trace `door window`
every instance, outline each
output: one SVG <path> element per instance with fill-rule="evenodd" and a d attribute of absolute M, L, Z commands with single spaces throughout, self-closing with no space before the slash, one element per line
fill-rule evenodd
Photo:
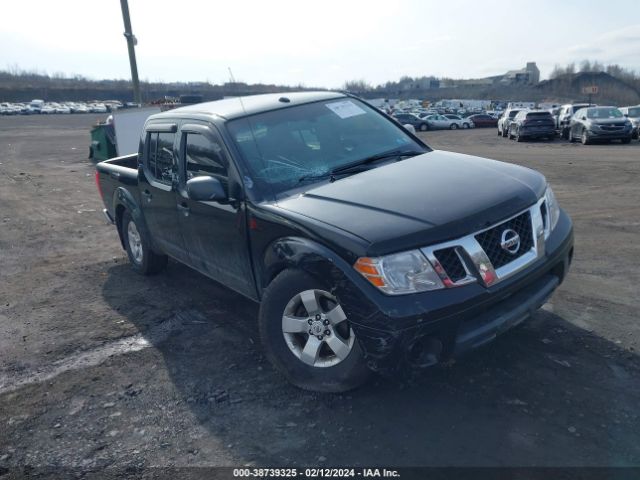
<path fill-rule="evenodd" d="M 217 178 L 226 190 L 228 183 L 228 179 L 227 162 L 221 144 L 197 133 L 188 133 L 186 136 L 185 149 L 186 171 L 186 177 L 187 181 L 198 176 L 211 176 Z"/>
<path fill-rule="evenodd" d="M 147 139 L 148 150 L 147 153 L 147 168 L 152 177 L 157 181 L 171 186 L 176 176 L 176 164 L 173 151 L 173 146 L 175 138 L 175 133 L 165 132 L 149 132 Z"/>

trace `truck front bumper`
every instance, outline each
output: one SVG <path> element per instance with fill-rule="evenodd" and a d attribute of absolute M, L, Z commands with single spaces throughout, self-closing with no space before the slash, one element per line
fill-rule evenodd
<path fill-rule="evenodd" d="M 403 296 L 391 297 L 383 295 L 373 288 L 358 287 L 359 293 L 352 290 L 339 299 L 348 315 L 357 338 L 371 368 L 378 371 L 394 371 L 408 366 L 425 367 L 444 361 L 491 341 L 498 335 L 527 319 L 546 302 L 567 274 L 573 255 L 573 231 L 571 219 L 562 211 L 558 224 L 547 240 L 545 255 L 529 267 L 510 278 L 489 287 L 475 283 L 461 287 Z"/>

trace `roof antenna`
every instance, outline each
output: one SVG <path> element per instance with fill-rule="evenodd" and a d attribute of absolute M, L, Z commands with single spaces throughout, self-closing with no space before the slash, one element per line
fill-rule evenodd
<path fill-rule="evenodd" d="M 231 67 L 228 67 L 229 75 L 230 75 L 230 79 L 233 84 L 235 84 L 237 83 L 232 72 Z M 242 96 L 240 95 L 239 94 L 237 98 L 239 99 L 242 108 L 245 115 L 247 115 L 247 112 L 245 108 L 244 104 L 242 100 Z"/>
<path fill-rule="evenodd" d="M 237 97 L 240 102 L 242 109 L 244 113 L 251 133 L 251 137 L 255 146 L 256 150 L 260 156 L 260 161 L 264 164 L 261 151 L 257 141 L 251 119 L 247 112 L 242 99 L 242 95 Z M 249 177 L 245 175 L 243 179 L 244 184 L 248 188 L 253 188 L 253 180 Z M 236 81 L 232 72 L 231 67 L 228 67 L 231 82 L 235 84 Z"/>

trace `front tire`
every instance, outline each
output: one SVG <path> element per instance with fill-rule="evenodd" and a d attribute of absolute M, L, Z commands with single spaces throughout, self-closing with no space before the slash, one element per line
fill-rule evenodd
<path fill-rule="evenodd" d="M 430 130 L 428 124 L 424 123 L 423 123 L 419 125 L 419 130 L 423 132 Z"/>
<path fill-rule="evenodd" d="M 293 385 L 306 390 L 321 392 L 343 392 L 356 388 L 365 382 L 371 374 L 359 344 L 345 314 L 336 297 L 331 294 L 326 286 L 302 270 L 284 270 L 272 281 L 265 291 L 260 308 L 259 327 L 261 341 L 267 358 Z"/>
<path fill-rule="evenodd" d="M 458 129 L 458 125 L 454 123 L 455 124 L 451 124 L 450 128 L 451 130 L 455 130 Z"/>
<path fill-rule="evenodd" d="M 126 251 L 132 268 L 138 273 L 144 275 L 151 275 L 156 274 L 163 270 L 167 264 L 169 258 L 165 255 L 160 255 L 156 253 L 151 249 L 149 240 L 145 235 L 139 225 L 138 226 L 128 211 L 124 211 L 122 218 L 122 227 L 121 231 Z"/>
<path fill-rule="evenodd" d="M 590 140 L 587 132 L 586 129 L 583 129 L 581 137 L 581 143 L 584 145 L 588 145 L 592 142 Z"/>

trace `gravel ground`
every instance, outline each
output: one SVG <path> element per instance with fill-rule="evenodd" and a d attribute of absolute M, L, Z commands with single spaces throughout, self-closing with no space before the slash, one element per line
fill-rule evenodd
<path fill-rule="evenodd" d="M 377 377 L 365 387 L 345 395 L 317 395 L 292 388 L 264 360 L 257 337 L 257 305 L 174 261 L 163 275 L 144 279 L 131 272 L 113 227 L 105 224 L 93 178 L 94 166 L 87 158 L 90 125 L 97 118 L 90 116 L 0 117 L 0 470 L 23 465 L 84 468 L 246 465 L 477 466 L 599 466 L 640 465 L 640 322 L 639 218 L 640 144 L 577 146 L 563 141 L 518 143 L 497 137 L 494 129 L 425 133 L 431 146 L 518 163 L 542 171 L 553 185 L 560 202 L 575 220 L 576 257 L 569 277 L 548 304 L 528 322 L 480 350 L 452 364 L 427 370 L 411 383 Z"/>

